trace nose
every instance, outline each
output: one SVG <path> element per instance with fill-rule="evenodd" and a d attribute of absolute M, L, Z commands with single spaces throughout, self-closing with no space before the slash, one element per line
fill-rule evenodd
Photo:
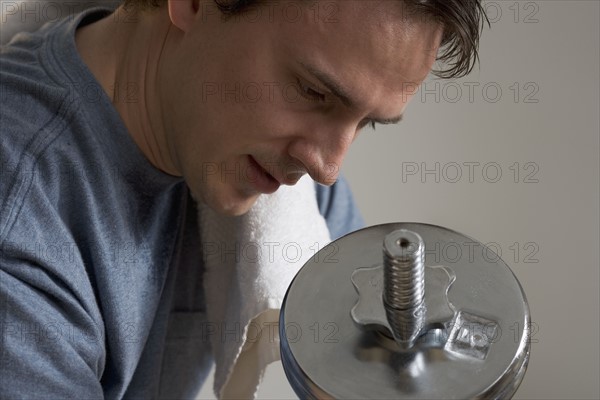
<path fill-rule="evenodd" d="M 289 155 L 299 161 L 304 167 L 313 180 L 324 185 L 329 186 L 335 183 L 339 175 L 343 160 L 356 136 L 357 130 L 356 126 L 348 126 L 341 128 L 339 126 L 333 131 L 330 129 L 323 129 L 313 130 L 310 134 L 298 139 L 291 144 L 289 148 Z"/>

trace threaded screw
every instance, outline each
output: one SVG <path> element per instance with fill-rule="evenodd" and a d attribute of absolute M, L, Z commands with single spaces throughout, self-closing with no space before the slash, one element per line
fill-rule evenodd
<path fill-rule="evenodd" d="M 416 233 L 405 229 L 401 229 L 390 233 L 385 237 L 383 247 L 384 269 L 384 281 L 383 300 L 387 318 L 396 342 L 401 348 L 406 349 L 412 347 L 423 325 L 425 314 L 424 298 L 425 294 L 424 269 L 424 240 Z"/>

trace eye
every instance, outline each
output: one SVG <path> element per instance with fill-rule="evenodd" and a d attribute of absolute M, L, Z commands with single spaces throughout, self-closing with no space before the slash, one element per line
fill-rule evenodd
<path fill-rule="evenodd" d="M 317 102 L 325 102 L 326 98 L 325 94 L 320 92 L 309 85 L 304 83 L 297 77 L 297 85 L 301 96 L 310 101 Z"/>

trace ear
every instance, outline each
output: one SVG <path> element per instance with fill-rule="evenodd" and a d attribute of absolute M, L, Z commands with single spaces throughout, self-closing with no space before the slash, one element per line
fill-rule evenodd
<path fill-rule="evenodd" d="M 181 30 L 185 32 L 189 31 L 193 25 L 199 9 L 198 0 L 168 0 L 168 6 L 169 16 L 172 23 L 174 25 Z"/>

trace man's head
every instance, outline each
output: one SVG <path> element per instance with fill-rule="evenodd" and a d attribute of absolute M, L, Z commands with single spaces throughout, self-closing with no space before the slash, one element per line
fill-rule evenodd
<path fill-rule="evenodd" d="M 158 67 L 157 91 L 172 163 L 197 197 L 219 212 L 241 214 L 248 210 L 259 194 L 272 192 L 282 184 L 294 184 L 304 172 L 323 185 L 336 181 L 343 158 L 361 128 L 367 124 L 398 122 L 416 89 L 429 73 L 436 59 L 444 61 L 449 68 L 436 72 L 442 77 L 455 77 L 469 73 L 476 58 L 482 12 L 478 1 L 340 0 L 280 0 L 276 2 L 257 0 L 126 0 L 126 8 L 142 9 L 141 13 L 166 12 L 172 25 L 165 39 Z"/>

